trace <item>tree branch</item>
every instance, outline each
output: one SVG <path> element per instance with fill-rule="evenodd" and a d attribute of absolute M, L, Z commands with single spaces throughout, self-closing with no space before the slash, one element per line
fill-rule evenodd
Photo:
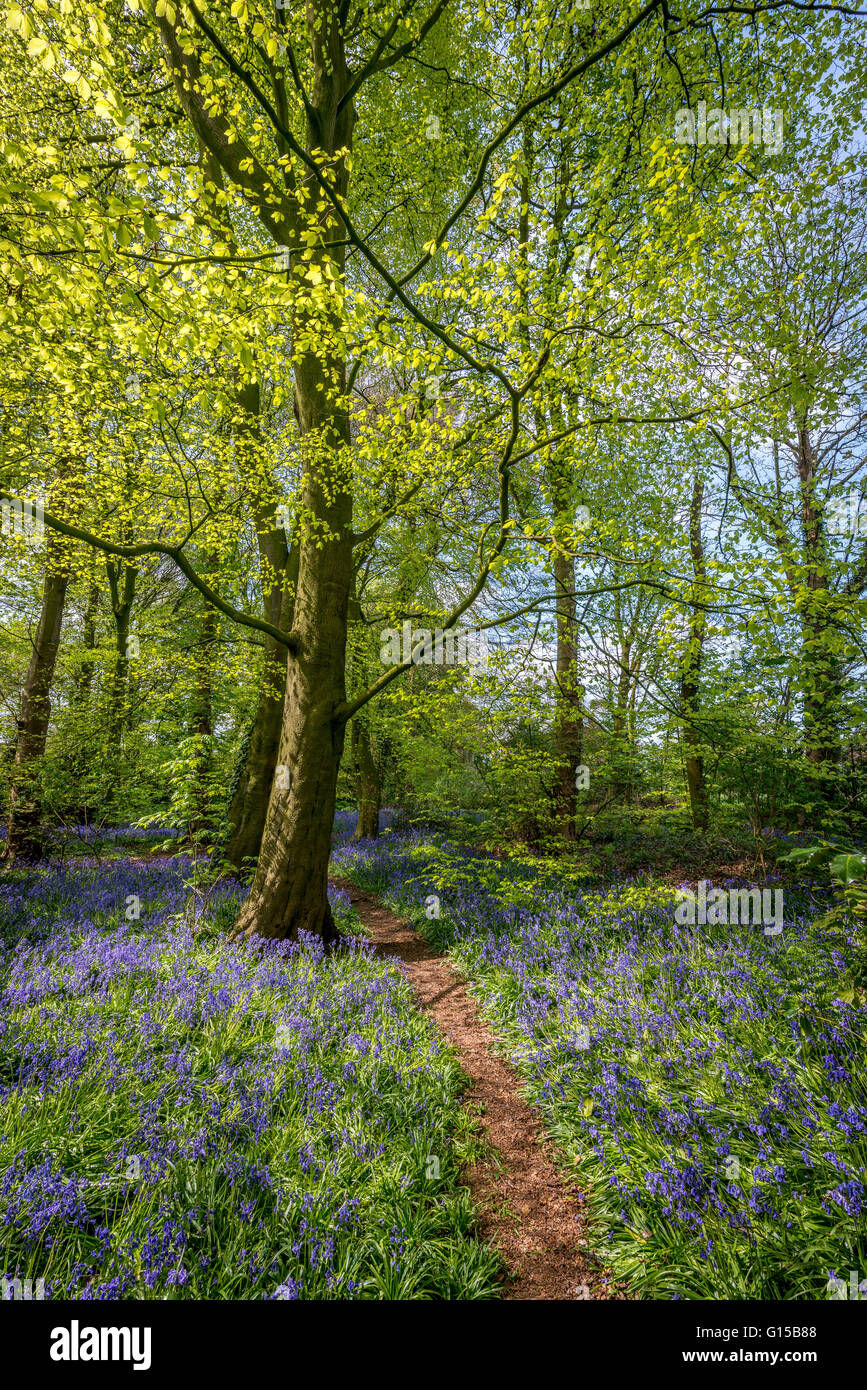
<path fill-rule="evenodd" d="M 81 542 L 108 555 L 129 559 L 150 554 L 159 554 L 170 558 L 187 579 L 213 607 L 236 623 L 267 634 L 293 652 L 298 651 L 300 643 L 297 635 L 283 630 L 265 621 L 240 611 L 219 596 L 197 573 L 183 554 L 182 549 L 157 542 L 145 542 L 127 545 L 120 545 L 96 536 L 84 529 L 63 521 L 47 511 L 42 513 L 44 524 L 61 535 Z M 22 500 L 0 489 L 0 502 L 6 501 L 13 502 Z"/>

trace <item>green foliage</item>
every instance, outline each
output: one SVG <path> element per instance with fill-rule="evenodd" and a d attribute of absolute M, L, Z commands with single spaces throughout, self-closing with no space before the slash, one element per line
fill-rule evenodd
<path fill-rule="evenodd" d="M 848 958 L 848 975 L 836 997 L 850 1003 L 856 1000 L 867 1004 L 867 856 L 864 852 L 841 849 L 840 845 L 822 841 L 812 845 L 795 848 L 778 860 L 779 864 L 788 865 L 799 876 L 825 873 L 829 878 L 837 900 L 835 906 L 816 920 L 816 927 L 825 930 L 831 938 L 836 939 Z M 846 928 L 853 920 L 855 925 L 854 939 L 850 946 Z"/>

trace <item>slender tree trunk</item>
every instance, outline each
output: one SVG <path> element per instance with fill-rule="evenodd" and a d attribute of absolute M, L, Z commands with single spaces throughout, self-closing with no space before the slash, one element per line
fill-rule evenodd
<path fill-rule="evenodd" d="M 630 742 L 628 713 L 631 678 L 631 666 L 632 644 L 628 637 L 623 638 L 618 648 L 619 670 L 612 725 L 613 777 L 613 794 L 616 801 L 628 804 L 631 800 L 632 782 L 631 770 L 633 750 Z"/>
<path fill-rule="evenodd" d="M 556 712 L 555 737 L 558 767 L 557 800 L 558 826 L 562 837 L 568 844 L 576 839 L 577 789 L 577 771 L 583 757 L 583 691 L 578 674 L 578 650 L 575 597 L 574 562 L 572 555 L 557 551 L 553 561 L 557 614 L 556 688 Z"/>
<path fill-rule="evenodd" d="M 380 772 L 373 741 L 370 710 L 369 705 L 355 715 L 352 722 L 352 752 L 356 783 L 358 819 L 353 836 L 354 840 L 378 838 L 379 814 L 382 796 Z M 352 692 L 362 689 L 370 682 L 372 675 L 372 656 L 369 632 L 364 622 L 361 605 L 353 589 L 349 608 L 351 631 L 348 662 Z"/>
<path fill-rule="evenodd" d="M 805 559 L 804 589 L 798 598 L 801 623 L 801 669 L 803 685 L 804 737 L 808 774 L 820 805 L 833 802 L 836 795 L 836 782 L 842 757 L 841 736 L 843 689 L 843 670 L 835 649 L 827 552 L 821 509 L 816 505 L 815 492 L 816 452 L 805 422 L 799 422 L 795 450 L 800 486 Z"/>
<path fill-rule="evenodd" d="M 34 861 L 44 856 L 44 837 L 41 820 L 42 808 L 39 782 L 51 711 L 50 695 L 60 641 L 66 595 L 70 578 L 65 542 L 49 531 L 47 542 L 47 559 L 41 613 L 23 690 L 10 792 L 8 833 L 4 858 L 9 862 L 17 860 Z"/>
<path fill-rule="evenodd" d="M 555 724 L 554 734 L 557 770 L 554 793 L 556 826 L 560 836 L 567 845 L 576 840 L 577 794 L 577 771 L 583 759 L 584 720 L 583 707 L 584 691 L 578 672 L 578 633 L 576 617 L 574 543 L 570 534 L 567 542 L 555 545 L 551 566 L 555 589 L 556 615 Z M 575 488 L 571 464 L 555 452 L 549 458 L 546 471 L 552 502 L 554 534 L 569 533 Z M 523 131 L 525 166 L 522 183 L 519 237 L 526 265 L 529 251 L 530 170 L 533 158 L 531 124 L 525 121 Z M 556 234 L 548 249 L 548 278 L 553 290 L 557 278 L 563 226 L 568 208 L 567 200 L 561 196 L 554 211 L 553 226 Z M 565 420 L 561 402 L 556 397 L 549 402 L 553 433 L 565 430 Z M 539 405 L 535 413 L 536 428 L 541 437 L 550 430 L 544 411 Z M 531 349 L 529 329 L 523 328 L 525 346 Z"/>
<path fill-rule="evenodd" d="M 326 891 L 339 764 L 345 740 L 345 668 L 349 600 L 353 582 L 352 509 L 349 418 L 345 403 L 346 375 L 341 338 L 340 288 L 343 284 L 344 252 L 336 219 L 330 216 L 324 237 L 304 267 L 308 278 L 312 269 L 336 288 L 320 309 L 311 304 L 299 318 L 296 341 L 315 343 L 295 364 L 295 395 L 303 461 L 299 569 L 292 630 L 297 644 L 288 661 L 285 705 L 278 755 L 278 775 L 273 784 L 255 878 L 236 923 L 236 932 L 273 938 L 296 937 L 301 930 L 313 933 L 328 945 L 337 935 Z M 331 153 L 350 148 L 355 115 L 351 99 L 340 105 L 349 84 L 341 19 L 335 6 L 323 3 L 308 7 L 313 71 L 310 95 L 312 117 L 307 136 L 308 150 L 324 149 Z M 345 161 L 335 158 L 332 165 L 337 193 L 345 198 L 349 181 Z"/>
<path fill-rule="evenodd" d="M 382 792 L 379 770 L 372 746 L 368 722 L 364 717 L 364 710 L 353 718 L 352 741 L 357 783 L 358 821 L 352 839 L 377 839 L 379 828 L 379 813 L 381 808 Z"/>
<path fill-rule="evenodd" d="M 138 571 L 136 567 L 121 561 L 107 561 L 106 568 L 115 623 L 115 660 L 110 691 L 107 721 L 107 736 L 112 758 L 117 757 L 124 730 L 128 720 L 127 697 L 130 654 L 130 624 Z"/>
<path fill-rule="evenodd" d="M 75 746 L 70 753 L 70 786 L 77 790 L 73 793 L 78 797 L 75 807 L 76 819 L 88 820 L 87 796 L 79 792 L 92 766 L 94 751 L 93 725 L 98 713 L 90 710 L 94 676 L 98 609 L 101 592 L 95 578 L 96 551 L 91 549 L 82 632 L 82 654 L 77 664 L 73 683 L 72 704 L 77 717 Z"/>
<path fill-rule="evenodd" d="M 282 726 L 286 681 L 286 649 L 266 637 L 263 669 L 255 714 L 245 752 L 243 765 L 232 796 L 228 814 L 230 829 L 224 856 L 237 874 L 258 858 L 273 781 Z"/>
<path fill-rule="evenodd" d="M 618 670 L 616 688 L 612 701 L 611 761 L 612 765 L 612 791 L 614 799 L 629 804 L 632 799 L 634 783 L 634 714 L 632 710 L 635 683 L 640 665 L 640 655 L 635 655 L 642 610 L 640 598 L 626 626 L 620 592 L 614 594 L 614 621 L 617 639 L 617 654 Z"/>
<path fill-rule="evenodd" d="M 622 634 L 618 649 L 618 675 L 612 729 L 616 744 L 625 746 L 628 750 L 629 740 L 629 723 L 628 716 L 631 676 L 632 643 L 629 634 Z"/>
<path fill-rule="evenodd" d="M 243 766 L 232 796 L 228 814 L 231 827 L 225 849 L 225 857 L 236 873 L 253 864 L 259 855 L 278 754 L 286 692 L 287 651 L 285 647 L 266 634 L 264 643 L 263 666 L 255 715 Z M 261 497 L 254 506 L 266 620 L 286 630 L 292 627 L 299 561 L 299 545 L 287 546 L 285 531 L 277 525 L 277 511 L 272 496 Z M 248 433 L 258 435 L 259 391 L 253 386 L 239 392 L 239 400 L 248 420 Z"/>
<path fill-rule="evenodd" d="M 285 698 L 287 649 L 268 634 L 264 640 L 263 664 L 254 718 L 243 744 L 230 796 L 227 815 L 228 832 L 223 850 L 224 859 L 238 876 L 251 867 L 258 858 L 277 761 Z M 256 528 L 265 620 L 286 630 L 291 628 L 299 558 L 297 545 L 288 548 L 285 529 L 278 524 L 276 494 L 261 427 L 261 394 L 258 381 L 247 381 L 236 389 L 238 416 L 234 429 L 236 457 L 252 508 Z M 198 133 L 200 155 L 205 173 L 206 198 L 212 222 L 222 238 L 235 245 L 233 225 L 217 195 L 224 187 L 221 164 Z"/>
<path fill-rule="evenodd" d="M 193 694 L 191 731 L 194 741 L 193 794 L 195 809 L 190 829 L 190 837 L 198 837 L 212 828 L 212 811 L 209 794 L 213 760 L 213 680 L 214 646 L 218 625 L 217 611 L 209 604 L 205 604 L 202 612 L 196 677 Z"/>
<path fill-rule="evenodd" d="M 824 515 L 815 491 L 817 458 L 805 412 L 795 422 L 794 437 L 786 441 L 794 456 L 798 475 L 801 509 L 801 547 L 791 541 L 784 513 L 779 477 L 779 444 L 773 441 L 777 490 L 777 510 L 757 503 L 742 486 L 734 467 L 734 455 L 727 449 L 732 487 L 742 506 L 767 528 L 782 561 L 802 633 L 799 666 L 800 690 L 803 702 L 803 745 L 807 775 L 818 811 L 835 799 L 842 753 L 841 737 L 844 684 L 843 668 L 835 648 L 835 609 L 840 597 L 832 592 Z"/>
<path fill-rule="evenodd" d="M 706 610 L 693 602 L 689 609 L 689 633 L 686 652 L 682 663 L 680 696 L 685 750 L 685 772 L 694 831 L 699 833 L 708 830 L 709 807 L 702 742 L 698 722 L 700 711 L 699 687 L 706 628 Z M 703 598 L 706 586 L 706 575 L 701 524 L 702 517 L 703 481 L 697 473 L 694 479 L 690 511 L 690 550 L 694 583 L 693 587 L 694 597 Z"/>
<path fill-rule="evenodd" d="M 83 619 L 82 647 L 84 654 L 79 663 L 75 679 L 74 702 L 77 708 L 82 709 L 86 707 L 89 701 L 92 687 L 94 670 L 94 654 L 96 646 L 96 619 L 100 594 L 100 590 L 93 573 L 96 551 L 91 551 L 90 575 L 88 583 L 87 596 Z"/>

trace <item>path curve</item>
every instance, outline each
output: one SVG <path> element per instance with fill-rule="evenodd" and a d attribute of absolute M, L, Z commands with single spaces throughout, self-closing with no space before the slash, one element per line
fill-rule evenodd
<path fill-rule="evenodd" d="M 514 1068 L 495 1054 L 495 1039 L 459 976 L 445 957 L 438 956 L 418 933 L 383 906 L 374 895 L 337 876 L 329 881 L 347 893 L 378 953 L 400 961 L 423 1009 L 430 1014 L 456 1050 L 461 1067 L 473 1082 L 464 1099 L 477 1108 L 488 1140 L 496 1155 L 462 1173 L 480 1213 L 478 1235 L 501 1250 L 512 1276 L 502 1295 L 507 1300 L 607 1299 L 620 1297 L 589 1250 L 579 1193 L 555 1162 L 555 1151 L 542 1126 L 540 1118 L 519 1095 L 521 1080 Z"/>

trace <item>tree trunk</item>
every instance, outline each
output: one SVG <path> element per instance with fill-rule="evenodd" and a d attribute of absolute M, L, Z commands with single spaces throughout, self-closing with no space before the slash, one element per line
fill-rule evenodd
<path fill-rule="evenodd" d="M 116 758 L 128 718 L 127 693 L 130 653 L 130 623 L 138 571 L 136 567 L 122 561 L 107 561 L 106 568 L 115 623 L 116 648 L 107 719 L 107 736 L 112 758 Z"/>
<path fill-rule="evenodd" d="M 577 833 L 577 770 L 583 759 L 584 716 L 583 711 L 584 690 L 578 675 L 578 632 L 576 618 L 574 536 L 570 533 L 565 543 L 559 540 L 560 531 L 573 532 L 570 523 L 575 492 L 572 461 L 554 451 L 548 458 L 546 469 L 552 504 L 552 530 L 556 537 L 552 560 L 556 609 L 555 726 L 556 777 L 554 790 L 555 820 L 558 833 L 566 844 L 574 843 Z M 526 121 L 523 130 L 525 165 L 522 184 L 519 238 L 524 260 L 528 266 L 529 247 L 530 171 L 532 163 L 532 127 Z M 552 288 L 556 284 L 567 203 L 561 196 L 554 211 L 553 224 L 555 235 L 548 248 L 548 275 Z M 561 401 L 555 396 L 549 403 L 551 422 L 550 426 L 541 404 L 535 408 L 535 425 L 540 438 L 547 433 L 564 431 L 566 422 Z M 522 328 L 526 349 L 531 350 L 529 327 Z"/>
<path fill-rule="evenodd" d="M 214 647 L 218 624 L 217 611 L 209 604 L 205 604 L 202 614 L 196 680 L 194 685 L 191 730 L 194 741 L 193 798 L 195 808 L 189 831 L 190 837 L 195 839 L 213 828 L 213 817 L 209 792 L 213 759 L 212 741 L 213 735 L 213 673 Z"/>
<path fill-rule="evenodd" d="M 98 726 L 98 710 L 90 708 L 94 679 L 97 630 L 97 616 L 101 591 L 95 579 L 95 563 L 97 551 L 91 550 L 82 629 L 82 653 L 76 665 L 71 701 L 75 716 L 75 743 L 69 754 L 70 788 L 82 789 L 92 766 L 98 746 L 93 732 Z M 76 819 L 88 820 L 87 793 L 75 791 L 78 798 L 75 808 Z"/>
<path fill-rule="evenodd" d="M 352 737 L 357 783 L 358 821 L 352 839 L 376 839 L 378 835 L 382 793 L 379 769 L 373 752 L 368 724 L 364 711 L 354 717 Z"/>
<path fill-rule="evenodd" d="M 45 847 L 41 821 L 42 808 L 39 784 L 42 760 L 45 750 L 51 710 L 50 693 L 60 641 L 65 600 L 70 577 L 65 543 L 50 532 L 47 539 L 47 559 L 43 593 L 42 609 L 23 691 L 9 801 L 9 824 L 4 857 L 8 863 L 17 860 L 32 862 L 43 857 Z"/>
<path fill-rule="evenodd" d="M 799 422 L 795 450 L 800 487 L 805 558 L 804 588 L 798 596 L 801 624 L 801 672 L 803 685 L 804 736 L 808 778 L 820 807 L 834 802 L 842 754 L 841 740 L 843 669 L 835 647 L 828 560 L 822 513 L 815 500 L 816 451 L 805 422 Z"/>
<path fill-rule="evenodd" d="M 335 490 L 329 501 L 311 477 L 306 491 L 308 504 L 318 517 L 327 517 L 335 539 L 317 548 L 311 540 L 302 541 L 293 630 L 301 645 L 288 666 L 287 689 L 278 755 L 278 774 L 272 788 L 256 873 L 236 924 L 236 932 L 273 938 L 294 937 L 302 930 L 320 937 L 328 944 L 337 936 L 327 896 L 327 879 L 339 764 L 344 744 L 345 724 L 334 716 L 345 700 L 344 667 L 351 554 L 349 531 L 350 509 L 347 493 Z"/>
<path fill-rule="evenodd" d="M 245 751 L 243 765 L 232 795 L 228 815 L 230 830 L 225 849 L 225 858 L 237 874 L 254 863 L 259 854 L 276 764 L 282 724 L 286 682 L 286 650 L 266 636 L 264 664 L 255 715 Z"/>
<path fill-rule="evenodd" d="M 689 609 L 689 636 L 681 673 L 680 703 L 684 721 L 683 734 L 686 751 L 685 772 L 694 832 L 701 833 L 708 829 L 709 809 L 701 735 L 697 723 L 699 716 L 699 684 L 706 629 L 706 611 L 694 602 Z M 703 494 L 703 480 L 695 474 L 690 511 L 690 549 L 694 581 L 694 597 L 704 597 L 706 577 L 701 526 L 701 513 Z"/>
<path fill-rule="evenodd" d="M 616 693 L 612 693 L 611 757 L 613 799 L 628 804 L 632 801 L 634 785 L 635 736 L 633 703 L 634 689 L 641 660 L 640 649 L 636 652 L 642 609 L 640 596 L 626 626 L 624 621 L 623 606 L 620 593 L 614 592 L 614 623 L 617 640 L 617 676 Z"/>
<path fill-rule="evenodd" d="M 94 653 L 96 645 L 96 619 L 100 590 L 93 575 L 93 560 L 97 553 L 91 550 L 91 573 L 88 584 L 86 605 L 83 617 L 83 629 L 82 646 L 84 653 L 80 660 L 75 679 L 74 704 L 79 708 L 85 708 L 89 702 L 93 679 L 94 667 Z"/>
<path fill-rule="evenodd" d="M 358 818 L 352 840 L 378 838 L 380 808 L 382 796 L 380 771 L 374 749 L 370 709 L 369 705 L 357 713 L 352 720 L 352 752 L 356 783 Z M 353 586 L 349 607 L 351 634 L 348 655 L 348 666 L 353 693 L 366 687 L 371 681 L 374 656 L 368 626 L 364 623 L 362 608 Z"/>
<path fill-rule="evenodd" d="M 577 666 L 578 655 L 574 571 L 574 559 L 568 554 L 557 550 L 553 562 L 557 615 L 556 683 L 556 710 L 555 739 L 558 769 L 557 794 L 557 816 L 559 832 L 565 842 L 574 842 L 576 835 L 577 794 L 577 770 L 581 763 L 583 743 L 583 689 L 579 680 Z"/>
<path fill-rule="evenodd" d="M 242 769 L 231 798 L 228 816 L 230 828 L 224 854 L 237 875 L 254 863 L 259 855 L 277 759 L 286 693 L 287 652 L 285 646 L 266 634 L 264 644 L 263 666 L 256 711 Z M 286 630 L 292 627 L 299 561 L 299 545 L 287 546 L 285 531 L 277 525 L 276 506 L 272 497 L 261 497 L 254 507 L 264 600 L 264 615 L 267 621 Z M 239 400 L 248 420 L 248 433 L 258 433 L 259 392 L 256 385 L 239 392 Z"/>
<path fill-rule="evenodd" d="M 345 669 L 349 600 L 353 582 L 352 509 L 349 418 L 345 403 L 346 373 L 342 345 L 342 295 L 344 255 L 337 218 L 328 214 L 323 238 L 303 267 L 334 287 L 325 301 L 306 301 L 298 316 L 296 342 L 311 344 L 295 364 L 295 395 L 303 463 L 298 581 L 292 628 L 296 646 L 290 654 L 277 771 L 271 793 L 256 874 L 235 926 L 236 933 L 274 938 L 294 938 L 304 930 L 331 944 L 337 935 L 326 891 L 339 764 L 345 740 Z M 340 104 L 349 84 L 340 14 L 331 3 L 308 8 L 313 69 L 308 150 L 323 149 L 332 155 L 350 147 L 355 116 L 352 100 Z M 333 158 L 331 167 L 337 194 L 345 198 L 349 179 L 344 158 Z"/>

